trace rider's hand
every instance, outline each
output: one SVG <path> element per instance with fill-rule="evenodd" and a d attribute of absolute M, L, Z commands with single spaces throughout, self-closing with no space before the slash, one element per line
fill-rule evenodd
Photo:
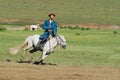
<path fill-rule="evenodd" d="M 48 39 L 50 40 L 52 37 L 52 35 L 49 35 Z"/>
<path fill-rule="evenodd" d="M 50 29 L 47 31 L 51 32 L 54 31 Z"/>

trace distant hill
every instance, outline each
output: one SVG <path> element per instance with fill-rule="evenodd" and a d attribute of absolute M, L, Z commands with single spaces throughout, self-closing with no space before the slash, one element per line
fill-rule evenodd
<path fill-rule="evenodd" d="M 21 19 L 20 20 L 24 21 L 29 20 L 38 20 L 43 21 L 49 17 L 47 15 L 52 12 L 56 14 L 56 18 L 57 22 L 61 23 L 76 24 L 80 24 L 95 23 L 99 24 L 116 25 L 120 25 L 120 0 L 0 0 L 0 18 Z"/>

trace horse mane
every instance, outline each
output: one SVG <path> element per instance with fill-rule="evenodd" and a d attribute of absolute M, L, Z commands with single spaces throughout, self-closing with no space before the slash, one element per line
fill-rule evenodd
<path fill-rule="evenodd" d="M 62 35 L 58 35 L 58 37 L 59 37 L 64 41 L 66 41 L 65 37 Z"/>

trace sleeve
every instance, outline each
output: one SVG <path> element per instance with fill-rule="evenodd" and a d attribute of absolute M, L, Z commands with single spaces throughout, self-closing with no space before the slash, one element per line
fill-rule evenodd
<path fill-rule="evenodd" d="M 53 30 L 54 35 L 58 34 L 57 33 L 57 23 L 55 22 Z"/>
<path fill-rule="evenodd" d="M 47 24 L 47 19 L 42 26 L 43 31 L 44 30 L 47 30 L 48 29 Z"/>

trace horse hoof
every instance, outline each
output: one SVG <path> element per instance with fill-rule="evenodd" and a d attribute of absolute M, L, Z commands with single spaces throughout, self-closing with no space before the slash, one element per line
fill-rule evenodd
<path fill-rule="evenodd" d="M 35 61 L 33 64 L 39 65 L 40 62 L 39 61 Z"/>
<path fill-rule="evenodd" d="M 43 65 L 45 64 L 40 62 L 39 65 Z"/>
<path fill-rule="evenodd" d="M 16 62 L 21 63 L 24 61 L 21 59 L 20 59 Z"/>
<path fill-rule="evenodd" d="M 26 62 L 28 63 L 32 63 L 32 61 L 30 60 L 28 61 Z"/>
<path fill-rule="evenodd" d="M 5 60 L 8 62 L 11 62 L 11 60 L 9 59 Z"/>
<path fill-rule="evenodd" d="M 39 61 L 36 61 L 32 64 L 40 65 L 44 65 L 43 60 Z"/>
<path fill-rule="evenodd" d="M 20 59 L 18 60 L 22 62 L 24 60 Z"/>

